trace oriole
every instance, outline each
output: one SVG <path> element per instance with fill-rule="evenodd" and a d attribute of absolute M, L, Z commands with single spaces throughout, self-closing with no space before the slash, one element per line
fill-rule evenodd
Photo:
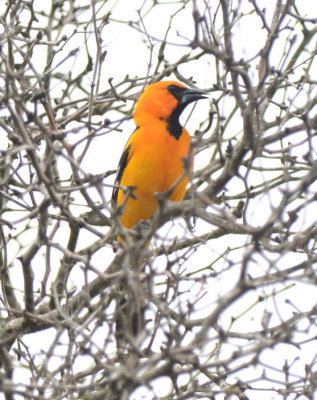
<path fill-rule="evenodd" d="M 190 136 L 186 129 L 180 125 L 179 118 L 186 106 L 195 101 L 205 97 L 205 92 L 195 89 L 191 89 L 176 81 L 161 81 L 148 86 L 140 97 L 136 105 L 134 113 L 134 120 L 137 127 L 130 137 L 123 151 L 119 164 L 118 171 L 112 196 L 113 205 L 120 206 L 125 202 L 120 219 L 123 226 L 129 229 L 142 220 L 149 220 L 159 205 L 154 193 L 165 192 L 175 184 L 175 187 L 170 195 L 168 200 L 179 201 L 183 200 L 189 179 L 188 173 L 192 170 L 192 165 L 185 171 L 185 160 L 191 157 Z M 133 195 L 125 200 L 125 193 L 121 188 L 125 186 L 134 186 Z"/>

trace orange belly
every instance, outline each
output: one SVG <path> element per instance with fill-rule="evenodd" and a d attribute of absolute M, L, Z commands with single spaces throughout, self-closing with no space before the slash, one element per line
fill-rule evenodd
<path fill-rule="evenodd" d="M 124 209 L 121 219 L 122 224 L 127 228 L 131 228 L 141 220 L 147 220 L 152 216 L 159 205 L 154 193 L 166 192 L 184 173 L 184 159 L 189 158 L 190 146 L 190 138 L 188 133 L 184 128 L 182 134 L 178 140 L 168 133 L 166 121 L 160 121 L 153 126 L 150 124 L 138 129 L 132 136 L 126 146 L 132 145 L 127 165 L 122 177 L 120 186 L 134 186 L 137 188 L 133 191 L 134 197 L 129 198 L 126 203 Z M 168 199 L 175 201 L 181 201 L 184 197 L 189 179 L 187 173 L 177 185 Z M 123 191 L 119 188 L 118 197 L 118 205 L 122 204 L 125 196 Z"/>

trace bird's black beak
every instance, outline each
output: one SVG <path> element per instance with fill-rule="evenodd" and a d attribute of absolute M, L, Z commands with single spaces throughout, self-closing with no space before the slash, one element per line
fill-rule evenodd
<path fill-rule="evenodd" d="M 183 107 L 185 107 L 189 104 L 200 99 L 203 99 L 207 97 L 207 93 L 201 90 L 197 89 L 185 88 L 181 93 L 179 101 L 179 105 Z"/>
<path fill-rule="evenodd" d="M 207 97 L 207 93 L 201 90 L 183 87 L 176 85 L 171 85 L 167 88 L 171 94 L 178 100 L 178 108 L 182 110 L 189 104 L 200 99 L 206 98 Z"/>

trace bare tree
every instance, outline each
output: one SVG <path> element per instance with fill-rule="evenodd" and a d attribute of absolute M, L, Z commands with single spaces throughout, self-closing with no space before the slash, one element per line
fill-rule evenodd
<path fill-rule="evenodd" d="M 102 0 L 7 1 L 0 11 L 0 92 L 1 260 L 0 389 L 5 400 L 25 398 L 36 399 L 269 399 L 313 399 L 317 388 L 316 311 L 316 188 L 317 169 L 316 10 L 299 0 L 276 0 L 270 3 L 258 0 L 198 0 L 133 2 Z M 196 107 L 189 121 L 196 166 L 185 201 L 173 204 L 160 194 L 161 207 L 150 221 L 128 232 L 119 224 L 119 212 L 109 205 L 115 170 L 124 142 L 133 129 L 132 110 L 145 85 L 165 78 L 200 87 L 210 93 L 210 101 Z M 121 347 L 115 341 L 116 306 L 124 299 L 143 306 L 147 325 L 137 338 L 127 334 Z M 121 248 L 116 241 L 118 231 L 127 238 Z"/>

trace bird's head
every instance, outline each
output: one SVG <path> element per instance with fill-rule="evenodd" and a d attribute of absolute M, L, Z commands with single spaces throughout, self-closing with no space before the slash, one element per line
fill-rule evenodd
<path fill-rule="evenodd" d="M 147 116 L 155 117 L 161 119 L 169 120 L 173 116 L 178 118 L 187 105 L 199 99 L 205 98 L 206 93 L 197 89 L 191 89 L 180 83 L 175 81 L 160 81 L 146 87 L 145 91 L 143 92 L 138 101 L 134 113 L 134 119 L 137 125 L 139 126 L 147 120 Z"/>

